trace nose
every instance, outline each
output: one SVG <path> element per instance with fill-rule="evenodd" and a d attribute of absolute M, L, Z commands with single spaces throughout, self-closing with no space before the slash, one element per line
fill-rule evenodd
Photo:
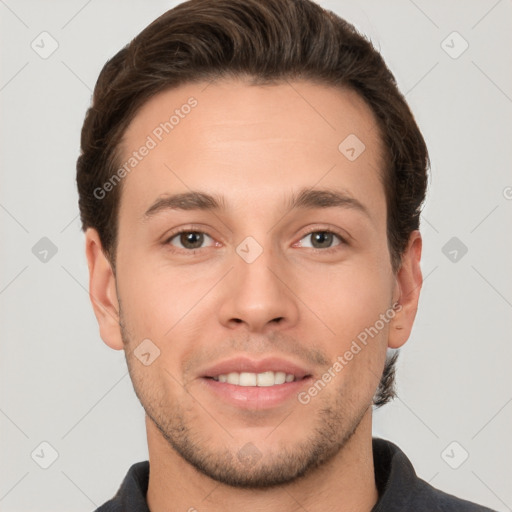
<path fill-rule="evenodd" d="M 249 332 L 264 332 L 269 329 L 286 329 L 295 325 L 299 319 L 298 299 L 293 292 L 293 278 L 285 262 L 274 254 L 272 250 L 265 249 L 252 263 L 234 253 L 234 267 L 224 281 L 223 286 L 219 311 L 219 320 L 226 328 L 235 329 L 244 327 Z"/>

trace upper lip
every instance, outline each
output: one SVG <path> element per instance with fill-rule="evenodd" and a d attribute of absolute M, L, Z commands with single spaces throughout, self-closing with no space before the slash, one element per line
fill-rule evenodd
<path fill-rule="evenodd" d="M 214 377 L 235 372 L 240 373 L 245 372 L 258 374 L 266 371 L 283 372 L 287 374 L 293 374 L 298 380 L 311 374 L 311 372 L 297 364 L 285 359 L 277 357 L 268 357 L 257 360 L 242 356 L 232 358 L 218 362 L 208 367 L 201 373 L 201 377 Z"/>

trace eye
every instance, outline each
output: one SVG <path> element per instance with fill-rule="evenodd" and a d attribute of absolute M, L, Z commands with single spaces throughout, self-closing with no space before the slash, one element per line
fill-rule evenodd
<path fill-rule="evenodd" d="M 300 240 L 300 247 L 310 247 L 314 249 L 329 249 L 342 244 L 346 241 L 339 235 L 331 231 L 325 230 L 318 230 L 309 233 L 304 237 Z M 309 245 L 302 241 L 310 239 Z"/>
<path fill-rule="evenodd" d="M 200 231 L 190 230 L 182 230 L 175 233 L 166 240 L 165 244 L 187 251 L 191 251 L 215 245 L 214 239 L 205 233 Z M 298 242 L 298 246 L 311 248 L 317 250 L 322 250 L 327 253 L 329 249 L 335 250 L 335 247 L 346 243 L 342 236 L 329 230 L 317 230 L 311 232 L 306 235 Z"/>
<path fill-rule="evenodd" d="M 213 239 L 205 233 L 197 231 L 183 230 L 172 235 L 165 243 L 181 249 L 190 250 L 198 249 L 203 248 L 203 244 L 208 240 L 213 243 Z"/>

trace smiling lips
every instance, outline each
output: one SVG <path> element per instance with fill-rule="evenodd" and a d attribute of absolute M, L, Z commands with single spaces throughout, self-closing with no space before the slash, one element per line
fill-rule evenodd
<path fill-rule="evenodd" d="M 254 360 L 243 357 L 239 357 L 215 364 L 204 372 L 202 378 L 208 389 L 216 395 L 232 405 L 248 409 L 265 409 L 277 406 L 298 393 L 305 383 L 311 379 L 311 373 L 306 369 L 289 361 L 278 358 L 268 358 L 261 360 Z"/>
<path fill-rule="evenodd" d="M 232 359 L 225 360 L 215 364 L 204 371 L 202 376 L 214 379 L 220 382 L 225 382 L 241 386 L 267 386 L 300 380 L 311 373 L 306 369 L 288 360 L 276 357 L 269 357 L 259 360 L 251 359 L 246 356 L 240 356 Z"/>

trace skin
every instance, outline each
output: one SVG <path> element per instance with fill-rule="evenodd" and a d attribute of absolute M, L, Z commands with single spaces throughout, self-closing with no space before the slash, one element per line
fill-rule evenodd
<path fill-rule="evenodd" d="M 241 80 L 226 80 L 208 84 L 187 84 L 153 97 L 139 111 L 125 133 L 123 148 L 127 155 L 140 146 L 159 123 L 194 95 L 199 104 L 123 179 L 115 275 L 94 229 L 86 231 L 86 250 L 90 274 L 90 295 L 103 341 L 113 349 L 124 350 L 134 387 L 145 409 L 151 471 L 147 499 L 151 512 L 198 510 L 246 509 L 271 511 L 294 510 L 322 511 L 337 510 L 370 511 L 377 500 L 371 444 L 372 399 L 382 374 L 387 347 L 398 348 L 408 340 L 415 316 L 422 280 L 420 268 L 421 238 L 418 231 L 412 233 L 398 273 L 392 270 L 386 232 L 386 204 L 382 181 L 383 153 L 380 135 L 371 111 L 356 93 L 303 81 L 269 86 L 252 86 Z M 307 368 L 315 382 L 347 351 L 358 334 L 374 324 L 396 301 L 400 305 L 391 321 L 305 406 L 294 397 L 268 409 L 237 407 L 218 398 L 200 377 L 207 366 L 242 353 L 254 359 L 275 355 Z M 159 197 L 194 190 L 224 196 L 225 210 L 163 210 L 148 219 L 143 214 Z M 362 204 L 367 212 L 351 207 L 289 209 L 288 199 L 301 188 L 340 190 Z M 355 161 L 349 161 L 337 148 L 349 134 L 356 134 L 367 148 Z M 135 357 L 134 350 L 146 338 L 159 348 L 160 356 L 146 367 Z M 235 250 L 250 235 L 263 249 L 258 258 L 249 264 Z M 179 227 L 207 235 L 199 249 L 191 250 L 181 236 L 170 238 Z M 327 229 L 339 234 L 320 246 L 310 231 L 324 233 Z M 248 462 L 238 457 L 243 447 L 258 455 Z"/>

